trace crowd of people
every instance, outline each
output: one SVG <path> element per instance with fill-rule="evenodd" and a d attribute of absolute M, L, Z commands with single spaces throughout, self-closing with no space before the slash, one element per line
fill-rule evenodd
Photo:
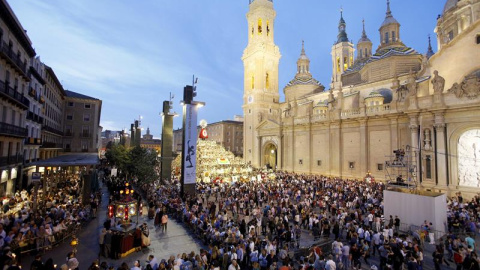
<path fill-rule="evenodd" d="M 277 172 L 275 180 L 228 183 L 198 183 L 196 196 L 185 195 L 182 199 L 177 179 L 168 184 L 133 182 L 146 201 L 150 210 L 148 215 L 164 233 L 170 219 L 178 220 L 202 240 L 206 248 L 160 259 L 151 254 L 147 262 L 135 261 L 132 266 L 125 263 L 116 268 L 121 270 L 138 269 L 283 269 L 359 269 L 363 267 L 383 269 L 423 269 L 425 264 L 424 243 L 429 233 L 412 232 L 408 233 L 400 231 L 401 217 L 395 216 L 383 217 L 383 191 L 386 187 L 383 183 L 352 180 Z M 480 269 L 476 252 L 475 237 L 480 227 L 479 219 L 480 199 L 478 195 L 466 203 L 460 194 L 448 200 L 448 222 L 449 234 L 437 242 L 430 264 L 439 270 L 446 265 L 460 269 Z M 295 256 L 308 238 L 325 239 L 317 242 L 327 244 L 307 247 L 307 253 L 300 256 Z M 115 269 L 104 262 L 94 261 L 88 269 Z M 426 221 L 419 227 L 426 232 L 433 230 L 431 222 Z"/>
<path fill-rule="evenodd" d="M 60 183 L 50 182 L 48 187 L 39 186 L 35 200 L 35 188 L 32 184 L 27 190 L 18 191 L 12 196 L 4 197 L 1 202 L 0 225 L 0 265 L 1 270 L 7 267 L 18 267 L 23 256 L 34 256 L 55 247 L 58 243 L 68 238 L 77 231 L 82 222 L 87 221 L 94 216 L 93 212 L 101 199 L 93 193 L 89 203 L 81 203 L 79 175 L 72 175 Z"/>

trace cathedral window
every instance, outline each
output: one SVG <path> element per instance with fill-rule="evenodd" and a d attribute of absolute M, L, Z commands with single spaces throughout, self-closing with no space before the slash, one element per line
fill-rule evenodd
<path fill-rule="evenodd" d="M 266 76 L 266 87 L 267 89 L 271 87 L 270 86 L 269 74 L 267 71 Z"/>
<path fill-rule="evenodd" d="M 395 31 L 392 31 L 392 37 L 391 35 L 392 41 L 393 42 L 397 41 L 396 40 L 396 38 Z"/>
<path fill-rule="evenodd" d="M 449 41 L 451 41 L 454 37 L 454 35 L 453 30 L 449 32 L 448 35 Z"/>
<path fill-rule="evenodd" d="M 344 66 L 344 70 L 343 68 L 344 71 L 348 69 L 348 58 L 346 57 L 345 56 L 343 60 Z"/>
<path fill-rule="evenodd" d="M 387 44 L 389 43 L 389 32 L 385 32 L 384 37 L 384 43 Z"/>
<path fill-rule="evenodd" d="M 351 56 L 350 59 L 350 66 L 353 66 L 353 56 Z"/>
<path fill-rule="evenodd" d="M 260 18 L 258 21 L 258 34 L 261 35 L 262 33 L 262 21 Z"/>
<path fill-rule="evenodd" d="M 341 58 L 337 57 L 337 72 L 339 72 L 341 71 L 340 68 L 341 63 L 340 65 L 340 59 Z"/>
<path fill-rule="evenodd" d="M 252 38 L 254 34 L 254 27 L 252 25 L 251 32 Z"/>
<path fill-rule="evenodd" d="M 255 85 L 254 81 L 255 81 L 254 75 L 252 75 L 251 82 L 251 89 L 254 89 Z"/>
<path fill-rule="evenodd" d="M 269 36 L 270 31 L 269 22 L 270 21 L 267 21 L 266 26 L 267 36 Z"/>
<path fill-rule="evenodd" d="M 369 49 L 365 48 L 365 57 L 368 57 L 368 50 Z"/>
<path fill-rule="evenodd" d="M 476 44 L 480 44 L 480 35 L 477 35 L 476 38 Z"/>
<path fill-rule="evenodd" d="M 360 48 L 359 53 L 359 58 L 363 58 L 362 52 L 363 52 Z"/>
<path fill-rule="evenodd" d="M 432 160 L 431 155 L 427 155 L 426 158 L 426 178 L 431 179 L 432 177 L 432 169 L 431 162 Z"/>

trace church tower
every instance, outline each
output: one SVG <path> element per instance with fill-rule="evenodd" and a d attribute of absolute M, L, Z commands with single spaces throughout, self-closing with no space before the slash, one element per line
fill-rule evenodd
<path fill-rule="evenodd" d="M 380 45 L 377 49 L 377 51 L 382 49 L 386 49 L 394 47 L 404 47 L 405 45 L 401 42 L 400 35 L 400 24 L 393 16 L 390 7 L 390 0 L 387 0 L 387 7 L 386 16 L 379 30 L 380 34 Z"/>
<path fill-rule="evenodd" d="M 357 56 L 356 61 L 360 61 L 367 60 L 371 57 L 372 53 L 372 43 L 370 39 L 367 36 L 365 29 L 365 22 L 364 20 L 362 21 L 363 25 L 363 29 L 362 36 L 358 42 L 357 45 Z"/>
<path fill-rule="evenodd" d="M 330 87 L 333 89 L 341 89 L 341 74 L 354 64 L 354 43 L 349 42 L 346 31 L 346 24 L 343 18 L 343 10 L 341 10 L 341 17 L 339 22 L 338 29 L 337 42 L 333 45 L 331 54 L 332 56 L 333 69 L 332 76 L 332 82 Z"/>
<path fill-rule="evenodd" d="M 248 44 L 243 54 L 242 59 L 244 63 L 244 103 L 243 107 L 244 115 L 244 160 L 251 163 L 255 167 L 261 166 L 260 157 L 262 150 L 258 137 L 257 126 L 266 119 L 270 119 L 272 114 L 278 112 L 279 106 L 278 69 L 279 61 L 281 57 L 279 49 L 274 42 L 274 22 L 276 15 L 273 5 L 273 0 L 250 0 L 249 10 L 246 16 L 248 23 Z"/>

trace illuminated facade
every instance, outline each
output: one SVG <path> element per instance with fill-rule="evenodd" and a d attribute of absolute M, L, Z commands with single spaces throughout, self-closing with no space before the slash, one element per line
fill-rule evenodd
<path fill-rule="evenodd" d="M 273 41 L 275 11 L 271 0 L 253 0 L 247 15 L 249 41 L 243 57 L 245 69 L 244 82 L 244 159 L 255 167 L 270 166 L 289 171 L 337 176 L 347 178 L 363 178 L 368 172 L 379 181 L 389 179 L 385 162 L 394 150 L 410 148 L 415 171 L 413 180 L 422 188 L 449 192 L 461 191 L 472 194 L 479 192 L 480 180 L 473 169 L 480 160 L 480 88 L 480 0 L 465 1 L 451 0 L 446 1 L 443 13 L 437 20 L 437 32 L 438 52 L 434 53 L 431 46 L 426 54 L 419 53 L 402 42 L 400 24 L 394 17 L 394 7 L 388 2 L 384 20 L 379 29 L 381 43 L 374 51 L 365 29 L 355 47 L 347 38 L 346 23 L 342 15 L 339 23 L 337 41 L 332 48 L 332 79 L 329 91 L 311 76 L 309 66 L 310 62 L 303 47 L 297 65 L 297 74 L 284 88 L 285 102 L 279 102 L 278 70 L 279 50 Z"/>

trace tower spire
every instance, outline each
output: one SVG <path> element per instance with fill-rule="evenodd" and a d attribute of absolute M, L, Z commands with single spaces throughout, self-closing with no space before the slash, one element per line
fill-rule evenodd
<path fill-rule="evenodd" d="M 302 40 L 302 46 L 301 55 L 305 55 L 304 42 L 304 40 Z"/>
<path fill-rule="evenodd" d="M 429 34 L 428 37 L 428 44 L 429 42 L 428 49 L 426 55 L 427 59 L 428 59 L 435 54 L 433 51 L 433 49 L 431 45 L 431 38 Z"/>
<path fill-rule="evenodd" d="M 367 38 L 366 32 L 365 29 L 365 21 L 366 20 L 362 19 L 363 29 L 362 34 L 362 38 Z"/>
<path fill-rule="evenodd" d="M 346 23 L 343 17 L 343 8 L 341 8 L 340 11 L 341 18 L 340 19 L 338 27 L 337 44 L 343 42 L 347 42 L 349 41 L 347 36 L 346 29 Z"/>
<path fill-rule="evenodd" d="M 387 0 L 387 9 L 386 16 L 388 17 L 392 16 L 391 10 L 390 7 L 390 0 Z"/>

